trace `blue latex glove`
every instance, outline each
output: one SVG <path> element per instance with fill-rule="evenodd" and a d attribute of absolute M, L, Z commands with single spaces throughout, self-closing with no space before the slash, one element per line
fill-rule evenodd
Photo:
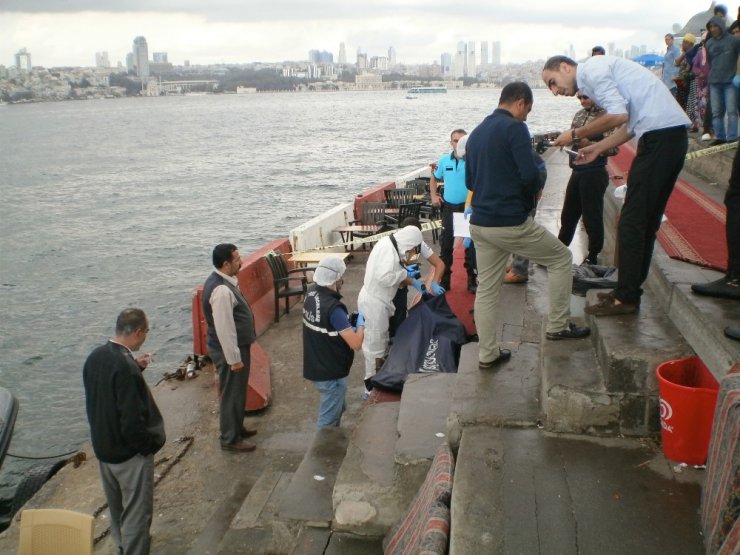
<path fill-rule="evenodd" d="M 463 213 L 467 220 L 471 213 L 472 215 L 473 209 L 472 211 L 472 206 L 469 206 L 465 208 Z"/>
<path fill-rule="evenodd" d="M 436 281 L 432 281 L 431 286 L 431 288 L 432 294 L 436 296 L 444 294 L 446 290 Z"/>
<path fill-rule="evenodd" d="M 423 293 L 424 289 L 424 285 L 422 281 L 418 279 L 414 279 L 411 284 L 419 293 Z"/>
<path fill-rule="evenodd" d="M 364 326 L 365 325 L 365 321 L 364 316 L 362 312 L 358 312 L 358 314 L 356 322 L 356 327 Z"/>
<path fill-rule="evenodd" d="M 733 86 L 737 88 L 740 88 L 740 75 L 735 75 L 732 81 Z"/>
<path fill-rule="evenodd" d="M 407 271 L 407 276 L 412 279 L 417 279 L 421 277 L 421 273 L 419 269 L 419 265 L 417 262 L 416 264 L 412 264 L 405 267 Z"/>
<path fill-rule="evenodd" d="M 471 247 L 473 243 L 473 242 L 472 238 L 468 237 L 465 237 L 463 241 L 463 245 L 465 249 L 467 249 Z"/>

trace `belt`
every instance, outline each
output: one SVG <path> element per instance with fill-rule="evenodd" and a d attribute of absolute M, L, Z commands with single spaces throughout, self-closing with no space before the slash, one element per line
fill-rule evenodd
<path fill-rule="evenodd" d="M 651 136 L 663 134 L 674 133 L 678 131 L 686 131 L 687 127 L 683 125 L 679 125 L 681 126 L 676 126 L 665 128 L 649 131 L 643 134 L 643 136 Z"/>

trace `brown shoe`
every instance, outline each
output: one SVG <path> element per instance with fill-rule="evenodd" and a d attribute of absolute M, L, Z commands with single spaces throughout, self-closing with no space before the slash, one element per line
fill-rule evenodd
<path fill-rule="evenodd" d="M 230 443 L 221 443 L 221 449 L 226 451 L 239 452 L 250 452 L 256 450 L 256 445 L 244 440 L 237 441 L 239 442 L 228 444 Z"/>
<path fill-rule="evenodd" d="M 528 277 L 524 276 L 520 276 L 512 271 L 508 271 L 504 278 L 503 283 L 512 284 L 520 284 L 528 282 Z"/>
<path fill-rule="evenodd" d="M 606 316 L 628 314 L 635 313 L 639 308 L 639 304 L 625 303 L 621 303 L 617 304 L 617 299 L 613 296 L 602 297 L 597 304 L 592 305 L 588 305 L 584 308 L 584 312 L 596 316 Z"/>
<path fill-rule="evenodd" d="M 243 438 L 248 438 L 253 436 L 257 434 L 257 430 L 248 430 L 244 427 L 243 426 L 240 432 L 240 437 Z"/>

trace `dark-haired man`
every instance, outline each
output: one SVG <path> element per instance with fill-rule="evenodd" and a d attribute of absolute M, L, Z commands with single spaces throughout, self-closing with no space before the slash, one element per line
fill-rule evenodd
<path fill-rule="evenodd" d="M 257 433 L 243 428 L 247 386 L 249 377 L 251 345 L 256 339 L 253 314 L 250 306 L 240 289 L 237 277 L 242 262 L 236 245 L 225 243 L 217 245 L 213 250 L 212 259 L 215 270 L 206 280 L 203 290 L 203 309 L 207 325 L 207 348 L 218 374 L 220 398 L 220 438 L 222 450 L 241 452 L 253 451 L 257 446 L 245 439 Z"/>
<path fill-rule="evenodd" d="M 451 288 L 450 280 L 452 271 L 454 244 L 455 240 L 453 224 L 454 213 L 462 213 L 465 208 L 465 203 L 468 192 L 465 180 L 466 164 L 465 159 L 457 154 L 457 144 L 466 135 L 466 131 L 462 129 L 457 129 L 451 132 L 450 139 L 451 151 L 440 158 L 435 169 L 432 173 L 430 183 L 430 190 L 431 202 L 433 206 L 441 206 L 442 229 L 440 235 L 440 257 L 445 265 L 445 273 L 440 278 L 441 286 L 447 290 Z M 476 289 L 475 258 L 474 245 L 472 245 L 465 249 L 465 266 L 467 273 L 467 288 L 474 293 Z M 443 198 L 438 195 L 438 180 L 444 181 Z"/>
<path fill-rule="evenodd" d="M 154 454 L 160 450 L 166 440 L 163 420 L 142 373 L 152 358 L 147 353 L 134 358 L 133 352 L 138 350 L 147 338 L 149 323 L 144 311 L 131 307 L 120 313 L 116 322 L 115 337 L 93 351 L 86 360 L 83 370 L 83 378 L 86 400 L 86 409 L 94 452 L 99 462 L 99 469 L 111 519 L 111 534 L 118 553 L 126 555 L 146 555 L 150 549 L 150 529 L 153 512 Z"/>
<path fill-rule="evenodd" d="M 477 258 L 479 282 L 474 310 L 479 339 L 479 369 L 489 369 L 509 359 L 512 352 L 500 348 L 496 340 L 496 315 L 499 295 L 509 255 L 517 253 L 548 268 L 550 309 L 546 337 L 553 340 L 587 337 L 591 330 L 570 324 L 570 297 L 572 285 L 571 263 L 573 258 L 567 247 L 532 218 L 531 214 L 539 188 L 540 173 L 532 154 L 531 138 L 525 122 L 533 104 L 532 90 L 525 82 L 515 82 L 507 85 L 502 90 L 497 109 L 490 115 L 471 133 L 466 146 L 466 182 L 473 193 L 470 223 L 471 235 L 477 246 Z"/>
<path fill-rule="evenodd" d="M 635 137 L 637 141 L 637 153 L 629 172 L 629 183 L 619 222 L 618 285 L 613 292 L 600 294 L 598 303 L 584 308 L 587 313 L 600 316 L 634 313 L 638 310 L 642 293 L 641 286 L 648 274 L 656 235 L 667 202 L 683 165 L 688 145 L 687 130 L 690 120 L 658 77 L 635 62 L 614 56 L 594 56 L 580 64 L 565 56 L 553 56 L 545 64 L 541 77 L 554 95 L 574 96 L 578 92 L 589 97 L 607 112 L 583 127 L 568 129 L 553 142 L 559 146 L 569 146 L 584 137 L 590 137 L 615 129 L 614 134 L 580 149 L 576 164 L 589 164 L 599 156 Z"/>

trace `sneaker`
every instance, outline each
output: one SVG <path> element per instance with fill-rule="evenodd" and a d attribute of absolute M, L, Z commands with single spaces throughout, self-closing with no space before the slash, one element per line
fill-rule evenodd
<path fill-rule="evenodd" d="M 370 393 L 367 389 L 365 389 L 361 397 L 363 401 L 365 401 L 369 399 Z"/>
<path fill-rule="evenodd" d="M 707 133 L 704 133 L 701 137 L 701 141 L 704 142 L 710 141 L 712 138 L 711 134 Z"/>
<path fill-rule="evenodd" d="M 506 349 L 500 349 L 499 356 L 493 360 L 489 362 L 485 362 L 479 361 L 479 369 L 484 370 L 491 369 L 504 362 L 511 358 L 511 351 Z"/>
<path fill-rule="evenodd" d="M 724 333 L 728 338 L 740 341 L 740 326 L 729 326 L 724 329 Z"/>
<path fill-rule="evenodd" d="M 740 278 L 735 278 L 731 279 L 726 276 L 712 282 L 704 284 L 695 284 L 691 286 L 692 291 L 697 294 L 721 298 L 736 299 L 740 299 Z"/>
<path fill-rule="evenodd" d="M 221 443 L 221 449 L 226 451 L 237 452 L 250 452 L 256 450 L 256 445 L 245 440 L 241 440 L 235 443 Z"/>
<path fill-rule="evenodd" d="M 504 278 L 503 283 L 508 284 L 522 284 L 528 282 L 528 277 L 524 276 L 520 276 L 512 271 L 508 271 Z"/>
<path fill-rule="evenodd" d="M 568 328 L 565 329 L 558 332 L 546 332 L 546 338 L 550 340 L 575 339 L 585 338 L 590 335 L 590 328 L 586 327 L 577 327 L 574 323 L 569 323 Z"/>

